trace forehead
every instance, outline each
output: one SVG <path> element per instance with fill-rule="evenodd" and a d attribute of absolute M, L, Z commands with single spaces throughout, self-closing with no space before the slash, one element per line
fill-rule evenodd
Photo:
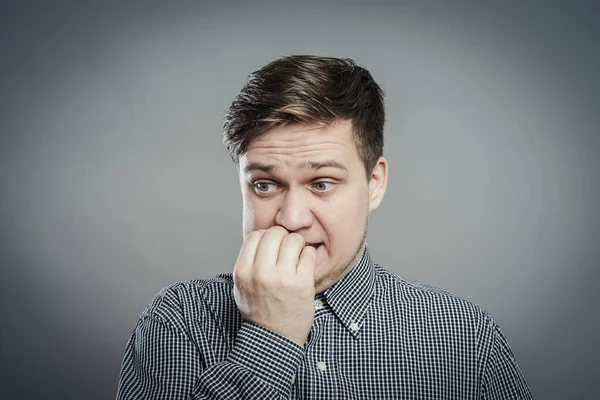
<path fill-rule="evenodd" d="M 249 145 L 247 151 L 240 159 L 240 167 L 250 164 L 265 163 L 283 168 L 304 165 L 308 162 L 319 162 L 323 160 L 335 161 L 348 167 L 352 164 L 360 161 L 353 134 L 352 122 L 348 121 L 342 121 L 330 124 L 296 125 L 288 125 L 272 129 L 253 139 Z"/>

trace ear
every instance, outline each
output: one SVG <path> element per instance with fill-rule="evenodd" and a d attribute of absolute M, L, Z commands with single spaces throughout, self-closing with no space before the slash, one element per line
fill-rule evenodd
<path fill-rule="evenodd" d="M 370 212 L 378 208 L 382 201 L 387 187 L 388 169 L 388 164 L 386 158 L 380 157 L 377 162 L 371 173 L 369 184 L 369 212 Z"/>

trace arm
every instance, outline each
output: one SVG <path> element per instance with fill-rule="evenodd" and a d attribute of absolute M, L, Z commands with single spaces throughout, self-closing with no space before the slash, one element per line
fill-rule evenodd
<path fill-rule="evenodd" d="M 316 249 L 306 245 L 301 235 L 289 233 L 280 227 L 250 233 L 242 248 L 234 269 L 233 297 L 244 322 L 237 334 L 235 344 L 223 360 L 223 353 L 213 357 L 213 343 L 221 339 L 222 329 L 211 329 L 210 324 L 189 328 L 187 321 L 208 321 L 212 318 L 201 300 L 182 302 L 180 297 L 171 290 L 167 290 L 157 297 L 143 314 L 127 346 L 119 382 L 117 400 L 156 399 L 284 399 L 290 396 L 292 385 L 292 375 L 300 363 L 303 355 L 303 348 L 314 317 L 314 273 Z"/>
<path fill-rule="evenodd" d="M 503 334 L 499 327 L 493 323 L 492 347 L 487 358 L 484 374 L 481 385 L 481 398 L 493 400 L 514 399 L 533 399 L 525 379 Z"/>
<path fill-rule="evenodd" d="M 211 351 L 203 335 L 199 343 L 193 343 L 184 331 L 164 318 L 152 314 L 142 316 L 127 344 L 118 386 L 117 400 L 152 399 L 285 399 L 290 397 L 292 385 L 291 377 L 304 356 L 302 347 L 259 325 L 245 321 L 238 333 L 235 345 L 224 361 L 205 367 L 204 351 Z"/>

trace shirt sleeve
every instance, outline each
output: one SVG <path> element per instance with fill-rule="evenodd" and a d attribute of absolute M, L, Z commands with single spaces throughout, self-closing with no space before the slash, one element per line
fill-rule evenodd
<path fill-rule="evenodd" d="M 486 365 L 482 382 L 482 399 L 490 400 L 519 399 L 532 399 L 531 393 L 524 377 L 516 361 L 512 351 L 501 330 L 496 324 L 493 324 L 493 344 Z"/>
<path fill-rule="evenodd" d="M 211 398 L 226 399 L 290 399 L 293 381 L 292 376 L 302 361 L 304 354 L 303 347 L 284 337 L 260 325 L 245 321 L 238 333 L 235 346 L 230 353 L 226 361 L 216 364 L 205 371 L 199 381 L 199 390 L 200 396 L 195 399 Z"/>
<path fill-rule="evenodd" d="M 211 351 L 207 340 L 203 343 L 192 341 L 181 325 L 154 314 L 143 314 L 127 343 L 118 383 L 116 400 L 189 399 L 287 399 L 291 396 L 292 384 L 292 375 L 303 360 L 303 347 L 284 337 L 259 325 L 245 321 L 238 332 L 235 345 L 224 361 L 205 366 L 204 352 Z M 205 336 L 201 333 L 196 338 Z"/>

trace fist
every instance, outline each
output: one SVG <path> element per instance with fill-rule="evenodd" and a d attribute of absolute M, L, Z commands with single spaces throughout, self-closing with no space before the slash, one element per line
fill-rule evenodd
<path fill-rule="evenodd" d="M 311 246 L 305 246 L 304 238 L 300 234 L 290 233 L 279 225 L 265 230 L 259 230 L 249 233 L 241 249 L 233 272 L 234 284 L 234 298 L 242 317 L 274 331 L 300 345 L 305 343 L 314 318 L 314 273 L 316 257 L 316 250 Z"/>

